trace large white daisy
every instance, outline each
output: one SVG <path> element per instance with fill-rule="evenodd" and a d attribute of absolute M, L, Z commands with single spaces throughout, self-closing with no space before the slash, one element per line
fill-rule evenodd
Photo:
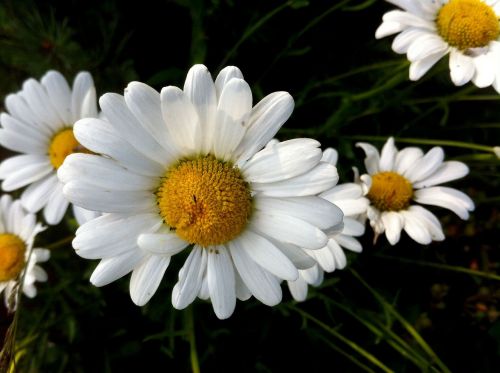
<path fill-rule="evenodd" d="M 342 213 L 336 206 L 314 195 L 330 189 L 338 180 L 336 167 L 323 162 L 319 143 L 311 139 L 293 139 L 262 149 L 290 116 L 294 105 L 292 97 L 286 92 L 271 93 L 252 108 L 252 94 L 238 67 L 224 68 L 214 82 L 206 66 L 196 65 L 189 71 L 183 90 L 172 86 L 163 88 L 161 94 L 145 84 L 133 82 L 126 88 L 124 97 L 116 94 L 105 94 L 98 101 L 108 122 L 97 119 L 82 119 L 75 126 L 75 136 L 81 144 L 98 155 L 70 154 L 58 173 L 69 201 L 88 209 L 102 211 L 104 215 L 85 224 L 78 229 L 73 245 L 80 257 L 101 260 L 91 277 L 91 282 L 98 286 L 105 285 L 131 272 L 130 289 L 131 298 L 138 305 L 145 305 L 156 291 L 172 256 L 188 248 L 189 253 L 172 293 L 172 305 L 178 309 L 186 308 L 197 296 L 210 299 L 216 314 L 220 319 L 229 317 L 235 308 L 236 298 L 247 299 L 252 295 L 267 305 L 275 305 L 281 301 L 280 280 L 297 280 L 299 271 L 310 258 L 300 247 L 312 250 L 324 247 L 328 240 L 324 231 L 342 223 Z"/>
<path fill-rule="evenodd" d="M 492 85 L 500 93 L 500 0 L 385 0 L 403 9 L 390 11 L 383 16 L 383 22 L 376 31 L 377 38 L 399 33 L 393 42 L 392 47 L 395 52 L 405 54 L 411 62 L 410 73 L 410 80 L 418 80 L 438 61 L 449 53 L 449 65 L 452 82 L 459 87 L 472 80 L 475 85 L 482 88 Z"/>
<path fill-rule="evenodd" d="M 34 282 L 39 281 L 43 282 L 47 280 L 47 273 L 36 263 L 48 261 L 50 253 L 47 249 L 33 248 L 33 244 L 35 236 L 44 229 L 41 224 L 37 223 L 35 214 L 27 213 L 23 208 L 19 200 L 13 201 L 9 195 L 3 195 L 0 199 L 0 293 L 4 291 L 4 298 L 6 306 L 12 311 L 16 308 L 17 300 L 17 290 L 19 286 L 21 287 L 24 294 L 31 298 L 36 296 L 37 292 Z"/>
<path fill-rule="evenodd" d="M 367 210 L 367 216 L 377 236 L 385 232 L 388 241 L 393 245 L 399 241 L 401 232 L 403 228 L 411 238 L 421 244 L 428 244 L 433 240 L 439 241 L 445 238 L 439 221 L 434 214 L 416 203 L 438 206 L 451 210 L 461 218 L 465 220 L 469 218 L 469 211 L 474 211 L 474 202 L 465 194 L 455 189 L 437 185 L 463 177 L 470 171 L 464 163 L 456 161 L 444 161 L 444 153 L 442 148 L 434 147 L 424 155 L 421 149 L 414 147 L 408 147 L 398 151 L 394 144 L 394 140 L 391 136 L 387 141 L 380 154 L 375 147 L 367 143 L 360 143 L 356 144 L 366 152 L 365 164 L 368 174 L 360 176 L 360 181 L 368 191 L 367 197 L 370 201 L 370 205 Z"/>
<path fill-rule="evenodd" d="M 35 213 L 42 209 L 45 220 L 50 224 L 56 224 L 60 222 L 66 211 L 69 203 L 62 193 L 62 186 L 57 177 L 57 170 L 63 163 L 67 155 L 72 153 L 86 151 L 73 136 L 73 124 L 83 117 L 97 117 L 96 95 L 93 80 L 89 73 L 81 72 L 77 75 L 71 89 L 63 76 L 55 71 L 48 71 L 39 82 L 32 78 L 23 82 L 22 91 L 6 96 L 5 103 L 8 113 L 0 114 L 0 145 L 21 154 L 4 160 L 0 165 L 0 179 L 3 179 L 2 190 L 11 191 L 27 186 L 21 197 L 22 204 L 28 211 Z M 74 207 L 75 216 L 79 219 L 85 212 Z"/>
<path fill-rule="evenodd" d="M 359 216 L 365 214 L 370 201 L 364 197 L 365 192 L 362 186 L 357 183 L 343 183 L 335 186 L 329 190 L 322 193 L 319 196 L 339 207 L 342 211 L 344 215 L 343 222 L 343 229 L 339 232 L 327 232 L 329 239 L 326 246 L 318 250 L 305 250 L 307 254 L 313 258 L 317 264 L 310 268 L 299 270 L 299 278 L 295 281 L 288 281 L 288 285 L 293 298 L 298 301 L 305 301 L 308 291 L 308 285 L 317 286 L 322 283 L 324 275 L 324 271 L 329 272 L 345 268 L 347 260 L 344 250 L 345 249 L 358 253 L 362 252 L 362 244 L 354 237 L 359 237 L 364 234 L 365 228 L 363 224 L 358 221 Z M 323 153 L 322 161 L 330 164 L 336 166 L 338 155 L 337 151 L 331 148 L 327 148 Z"/>

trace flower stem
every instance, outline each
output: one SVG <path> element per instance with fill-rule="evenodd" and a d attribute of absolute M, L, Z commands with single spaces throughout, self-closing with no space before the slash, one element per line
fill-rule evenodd
<path fill-rule="evenodd" d="M 194 323 L 194 314 L 193 310 L 194 306 L 192 305 L 186 309 L 187 316 L 186 314 L 186 327 L 189 340 L 190 348 L 190 357 L 192 372 L 195 373 L 200 373 L 200 369 L 198 356 L 197 352 L 196 343 Z"/>

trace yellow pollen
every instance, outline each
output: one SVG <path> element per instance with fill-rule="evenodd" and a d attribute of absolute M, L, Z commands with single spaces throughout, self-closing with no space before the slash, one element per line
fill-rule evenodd
<path fill-rule="evenodd" d="M 452 46 L 464 51 L 470 48 L 486 47 L 492 41 L 497 39 L 500 34 L 499 18 L 495 13 L 491 7 L 481 0 L 451 0 L 441 8 L 437 16 L 436 23 L 439 35 Z"/>
<path fill-rule="evenodd" d="M 14 279 L 18 276 L 25 265 L 25 251 L 26 247 L 23 241 L 15 235 L 9 234 L 0 234 L 0 282 L 8 281 Z"/>
<path fill-rule="evenodd" d="M 404 177 L 394 172 L 381 172 L 372 176 L 372 184 L 367 196 L 375 207 L 380 211 L 397 211 L 405 209 L 408 207 L 413 196 L 413 188 L 411 183 Z"/>
<path fill-rule="evenodd" d="M 67 156 L 73 153 L 90 153 L 87 149 L 80 145 L 76 139 L 71 128 L 67 128 L 57 133 L 57 134 L 53 137 L 49 147 L 49 158 L 51 163 L 56 170 L 62 165 L 64 161 Z"/>
<path fill-rule="evenodd" d="M 180 237 L 190 243 L 197 244 L 203 247 L 225 243 L 238 236 L 247 224 L 252 208 L 252 200 L 249 187 L 243 178 L 239 170 L 230 163 L 220 161 L 211 156 L 207 156 L 189 160 L 184 160 L 169 169 L 162 181 L 156 193 L 159 212 L 165 222 Z"/>

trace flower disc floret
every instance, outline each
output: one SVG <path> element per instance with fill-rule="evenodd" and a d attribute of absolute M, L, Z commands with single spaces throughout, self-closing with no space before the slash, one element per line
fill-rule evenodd
<path fill-rule="evenodd" d="M 500 34 L 500 27 L 498 17 L 490 6 L 480 0 L 452 0 L 441 8 L 437 16 L 436 23 L 439 35 L 452 46 L 462 50 L 473 48 L 485 47 L 492 41 L 497 39 Z"/>
<path fill-rule="evenodd" d="M 231 240 L 239 235 L 246 226 L 251 213 L 252 201 L 250 190 L 238 169 L 229 162 L 222 162 L 210 156 L 182 161 L 168 170 L 157 192 L 157 200 L 161 216 L 166 224 L 174 230 L 178 236 L 190 243 L 197 244 L 204 247 L 222 244 Z"/>
<path fill-rule="evenodd" d="M 15 235 L 11 234 L 0 234 L 0 282 L 8 281 L 17 278 L 17 277 L 25 266 L 25 253 L 26 247 L 23 241 Z"/>
<path fill-rule="evenodd" d="M 413 194 L 413 188 L 411 183 L 406 178 L 395 172 L 381 172 L 372 176 L 372 184 L 367 196 L 376 208 L 381 211 L 398 211 L 406 209 L 410 204 Z"/>

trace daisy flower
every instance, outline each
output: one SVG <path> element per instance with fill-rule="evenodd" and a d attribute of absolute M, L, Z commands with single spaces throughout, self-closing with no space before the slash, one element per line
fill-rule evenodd
<path fill-rule="evenodd" d="M 47 273 L 36 263 L 48 261 L 51 253 L 46 249 L 32 248 L 35 236 L 45 229 L 37 222 L 34 214 L 28 213 L 24 210 L 19 200 L 13 201 L 9 195 L 3 195 L 0 199 L 0 293 L 3 292 L 6 306 L 11 311 L 15 310 L 17 302 L 17 292 L 18 286 L 21 286 L 24 294 L 31 298 L 35 297 L 37 293 L 34 283 L 37 281 L 43 282 L 47 280 Z M 20 280 L 23 281 L 22 285 L 18 285 Z"/>
<path fill-rule="evenodd" d="M 376 31 L 377 38 L 399 33 L 393 41 L 392 48 L 396 53 L 407 54 L 408 59 L 411 63 L 410 70 L 410 80 L 418 80 L 438 61 L 449 53 L 449 64 L 451 79 L 455 85 L 460 86 L 472 80 L 475 85 L 482 88 L 492 85 L 500 93 L 500 43 L 499 39 L 500 33 L 500 1 L 496 0 L 386 0 L 402 9 L 387 12 L 383 17 L 383 22 Z"/>
<path fill-rule="evenodd" d="M 130 294 L 134 304 L 145 305 L 155 293 L 173 256 L 187 250 L 188 255 L 172 293 L 172 305 L 179 310 L 185 308 L 197 297 L 210 299 L 217 317 L 224 319 L 233 313 L 237 298 L 244 300 L 252 296 L 270 306 L 278 304 L 282 296 L 280 280 L 297 280 L 299 270 L 309 258 L 302 247 L 312 250 L 323 248 L 329 239 L 323 230 L 330 229 L 342 223 L 342 213 L 336 206 L 314 195 L 330 189 L 338 180 L 336 167 L 323 162 L 319 143 L 311 139 L 294 139 L 264 148 L 291 114 L 295 102 L 287 92 L 273 92 L 253 107 L 251 90 L 237 67 L 225 67 L 214 81 L 204 65 L 195 65 L 189 71 L 183 89 L 172 86 L 164 87 L 160 93 L 143 83 L 133 82 L 127 86 L 124 96 L 107 93 L 98 101 L 108 122 L 97 119 L 83 119 L 76 123 L 74 131 L 78 141 L 95 154 L 72 154 L 57 173 L 64 184 L 63 191 L 70 201 L 87 209 L 104 212 L 103 216 L 81 225 L 72 244 L 79 255 L 89 259 L 102 259 L 91 276 L 93 285 L 103 286 L 131 272 Z"/>
<path fill-rule="evenodd" d="M 467 195 L 455 189 L 437 185 L 466 176 L 470 170 L 464 163 L 456 161 L 444 161 L 444 153 L 442 148 L 434 147 L 424 155 L 421 149 L 414 147 L 408 147 L 398 151 L 394 144 L 394 140 L 391 136 L 386 142 L 380 155 L 375 147 L 367 143 L 356 144 L 363 149 L 366 155 L 364 162 L 369 175 L 362 175 L 359 180 L 368 191 L 367 197 L 370 201 L 370 205 L 367 210 L 367 216 L 375 233 L 376 237 L 385 232 L 388 241 L 393 245 L 399 241 L 401 232 L 403 228 L 411 238 L 421 244 L 429 244 L 432 240 L 441 241 L 445 238 L 439 221 L 436 216 L 418 204 L 424 204 L 442 207 L 452 211 L 464 220 L 469 219 L 469 211 L 474 211 L 474 203 Z"/>
<path fill-rule="evenodd" d="M 69 204 L 62 192 L 62 184 L 58 181 L 57 172 L 68 154 L 87 151 L 77 141 L 73 133 L 73 124 L 82 117 L 97 117 L 96 95 L 93 80 L 89 73 L 81 72 L 77 75 L 71 89 L 63 76 L 55 71 L 48 71 L 39 82 L 34 79 L 27 79 L 18 93 L 8 95 L 4 101 L 8 112 L 0 114 L 0 145 L 21 154 L 4 160 L 0 165 L 0 177 L 3 191 L 12 191 L 27 186 L 21 197 L 21 204 L 30 212 L 35 213 L 43 208 L 43 215 L 48 224 L 58 224 L 62 219 Z M 79 217 L 85 213 L 74 207 L 75 216 Z"/>
<path fill-rule="evenodd" d="M 335 186 L 319 195 L 322 198 L 338 206 L 342 211 L 344 215 L 343 222 L 343 229 L 339 232 L 326 232 L 329 239 L 326 246 L 318 250 L 305 250 L 308 255 L 315 260 L 316 264 L 310 268 L 299 270 L 299 278 L 295 281 L 288 281 L 288 286 L 293 298 L 297 301 L 303 301 L 307 298 L 308 285 L 318 286 L 322 283 L 325 271 L 332 272 L 336 270 L 345 268 L 347 260 L 344 250 L 345 249 L 358 253 L 362 252 L 362 244 L 354 237 L 359 237 L 363 235 L 365 230 L 364 225 L 357 220 L 358 216 L 365 214 L 370 201 L 364 197 L 365 193 L 361 185 L 354 183 L 343 183 Z M 331 148 L 327 148 L 323 153 L 322 161 L 330 164 L 336 166 L 338 155 L 337 151 Z"/>

